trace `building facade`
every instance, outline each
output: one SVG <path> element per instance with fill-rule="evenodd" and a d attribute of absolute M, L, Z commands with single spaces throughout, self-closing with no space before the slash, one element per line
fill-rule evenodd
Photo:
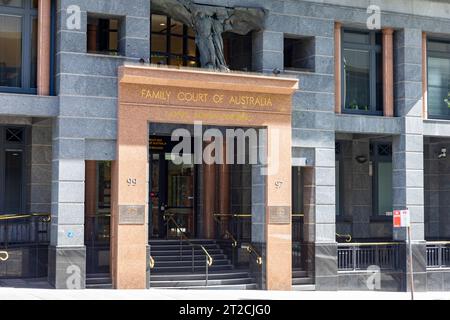
<path fill-rule="evenodd" d="M 231 72 L 200 69 L 199 29 L 155 9 L 151 0 L 0 0 L 0 259 L 0 279 L 45 278 L 54 288 L 136 288 L 205 286 L 277 290 L 373 290 L 404 291 L 411 287 L 410 260 L 416 291 L 450 290 L 450 201 L 446 194 L 450 189 L 450 37 L 450 2 L 439 0 L 367 1 L 308 0 L 238 1 L 197 0 L 195 5 L 206 9 L 208 18 L 218 20 L 217 7 L 264 9 L 264 25 L 246 34 L 223 33 L 223 53 Z M 200 136 L 200 150 L 208 148 L 216 136 L 234 129 L 250 135 L 250 129 L 268 134 L 258 137 L 258 145 L 266 145 L 262 158 L 279 159 L 278 164 L 241 161 L 175 163 L 171 136 L 178 128 L 192 135 L 192 147 Z M 409 253 L 406 228 L 393 229 L 392 212 L 410 209 L 412 260 Z M 251 155 L 251 138 L 248 145 L 223 145 L 233 160 L 239 160 L 239 146 Z M 183 151 L 182 158 L 196 157 L 194 152 Z"/>

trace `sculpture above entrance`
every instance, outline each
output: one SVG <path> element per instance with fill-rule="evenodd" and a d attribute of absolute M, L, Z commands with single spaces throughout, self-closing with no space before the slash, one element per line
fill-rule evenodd
<path fill-rule="evenodd" d="M 231 32 L 244 35 L 254 30 L 259 30 L 263 28 L 266 14 L 265 10 L 261 8 L 254 8 L 236 7 L 232 8 L 198 4 L 190 0 L 152 0 L 152 9 L 159 12 L 166 14 L 179 21 L 193 28 L 196 36 L 196 43 L 200 53 L 200 58 L 201 66 L 204 68 L 228 71 L 229 69 L 225 60 L 224 49 L 224 45 L 222 35 L 225 32 Z"/>

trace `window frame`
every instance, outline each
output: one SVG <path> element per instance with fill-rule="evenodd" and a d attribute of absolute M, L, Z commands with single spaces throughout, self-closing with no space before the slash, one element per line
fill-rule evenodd
<path fill-rule="evenodd" d="M 156 51 L 152 51 L 152 37 L 154 34 L 161 35 L 165 35 L 160 33 L 156 32 L 155 33 L 151 27 L 150 38 L 150 61 L 151 63 L 154 54 L 161 56 L 164 56 L 167 60 L 166 65 L 170 66 L 170 60 L 178 57 L 183 60 L 183 66 L 189 66 L 187 62 L 193 61 L 196 63 L 196 67 L 200 65 L 200 59 L 198 49 L 196 46 L 196 55 L 195 57 L 188 55 L 189 47 L 189 40 L 193 40 L 195 44 L 195 36 L 189 36 L 189 28 L 185 24 L 162 13 L 152 11 L 150 15 L 150 27 L 153 23 L 153 15 L 165 16 L 166 20 L 167 31 L 165 32 L 166 42 L 166 52 Z M 183 54 L 173 54 L 171 51 L 171 37 L 181 38 L 183 42 Z M 179 22 L 183 25 L 183 35 L 172 34 L 172 20 Z"/>
<path fill-rule="evenodd" d="M 31 87 L 32 79 L 31 80 L 32 52 L 32 19 L 38 19 L 38 9 L 32 7 L 32 0 L 23 0 L 23 7 L 15 7 L 5 6 L 0 3 L 0 15 L 20 16 L 22 20 L 22 42 L 21 47 L 22 51 L 21 64 L 21 87 L 12 87 L 0 86 L 0 92 L 7 93 L 37 94 L 37 88 Z"/>
<path fill-rule="evenodd" d="M 450 47 L 450 39 L 446 39 L 433 37 L 427 37 L 427 50 L 426 54 L 427 80 L 427 91 L 429 94 L 430 83 L 429 78 L 430 80 L 430 69 L 428 68 L 429 62 L 430 57 L 443 58 L 448 59 L 450 62 L 450 51 L 447 52 L 447 53 L 430 50 L 430 45 L 429 47 L 430 42 L 444 43 L 449 45 Z M 430 110 L 429 105 L 430 101 L 431 100 L 427 99 L 427 116 L 429 119 L 442 120 L 450 120 L 450 115 L 448 116 L 442 116 L 434 115 L 430 114 Z M 433 54 L 430 53 L 435 53 Z M 449 92 L 450 94 L 450 89 Z"/>
<path fill-rule="evenodd" d="M 377 54 L 382 54 L 382 44 L 377 44 L 376 42 L 379 32 L 375 30 L 369 31 L 365 31 L 360 29 L 350 28 L 342 28 L 341 33 L 341 66 L 342 70 L 341 75 L 341 83 L 344 84 L 346 80 L 345 77 L 345 57 L 344 55 L 345 49 L 361 50 L 365 50 L 369 51 L 370 57 L 370 67 L 369 69 L 370 85 L 369 89 L 370 101 L 369 111 L 347 109 L 345 104 L 346 98 L 346 86 L 341 84 L 341 109 L 343 113 L 369 115 L 383 116 L 383 96 L 377 98 L 377 72 L 381 72 L 381 77 L 383 77 L 382 72 L 382 66 L 377 66 Z M 345 42 L 344 37 L 346 32 L 369 35 L 369 44 L 361 44 Z M 377 110 L 377 105 L 381 105 L 381 110 Z M 382 56 L 381 57 L 381 64 L 384 63 Z"/>

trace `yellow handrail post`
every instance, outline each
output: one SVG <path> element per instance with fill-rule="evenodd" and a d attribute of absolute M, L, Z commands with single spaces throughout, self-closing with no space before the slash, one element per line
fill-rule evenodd
<path fill-rule="evenodd" d="M 0 251 L 0 261 L 4 262 L 8 260 L 9 258 L 9 253 L 5 251 Z M 2 256 L 3 254 L 3 258 Z"/>

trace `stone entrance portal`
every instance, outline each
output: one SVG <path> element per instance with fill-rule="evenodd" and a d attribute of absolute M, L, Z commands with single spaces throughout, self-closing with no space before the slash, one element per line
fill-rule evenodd
<path fill-rule="evenodd" d="M 112 270 L 114 287 L 120 289 L 142 289 L 148 287 L 149 262 L 148 248 L 149 156 L 149 123 L 193 124 L 197 121 L 210 126 L 256 127 L 267 129 L 266 155 L 269 160 L 266 170 L 270 174 L 262 176 L 260 167 L 254 166 L 252 173 L 252 243 L 262 251 L 263 263 L 260 280 L 262 287 L 271 290 L 290 290 L 291 286 L 291 113 L 292 95 L 298 86 L 298 80 L 243 74 L 217 73 L 195 70 L 174 69 L 127 65 L 120 68 L 117 157 L 113 167 L 112 254 Z"/>

